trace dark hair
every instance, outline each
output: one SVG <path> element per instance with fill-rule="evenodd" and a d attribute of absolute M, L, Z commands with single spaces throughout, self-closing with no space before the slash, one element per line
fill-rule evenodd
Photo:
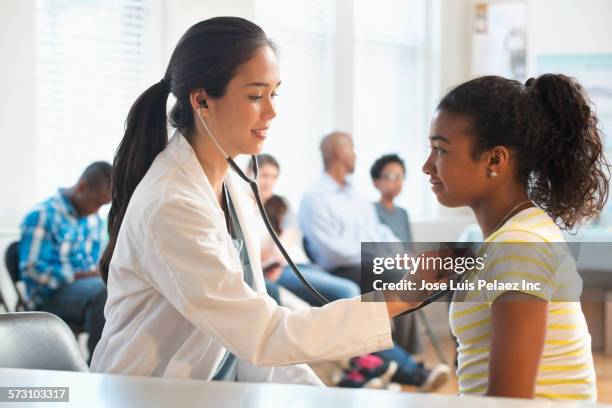
<path fill-rule="evenodd" d="M 282 229 L 283 219 L 286 214 L 288 210 L 288 206 L 285 201 L 281 196 L 276 195 L 272 195 L 264 204 L 264 208 L 269 218 L 272 227 L 276 234 L 280 235 L 282 233 Z"/>
<path fill-rule="evenodd" d="M 526 84 L 496 76 L 486 76 L 469 81 L 451 90 L 439 103 L 437 109 L 466 116 L 471 122 L 471 133 L 475 139 L 472 155 L 475 160 L 485 151 L 497 146 L 504 146 L 517 156 L 517 180 L 524 184 L 530 199 L 549 214 L 563 228 L 570 229 L 600 212 L 607 200 L 609 177 L 609 165 L 603 154 L 602 136 L 598 126 L 598 120 L 584 89 L 575 79 L 559 74 L 545 74 L 536 79 L 530 78 Z"/>
<path fill-rule="evenodd" d="M 105 161 L 96 161 L 87 166 L 80 177 L 78 181 L 83 181 L 88 186 L 95 189 L 102 188 L 109 188 L 111 184 L 111 176 L 112 168 L 111 164 Z"/>
<path fill-rule="evenodd" d="M 162 80 L 145 91 L 133 104 L 127 117 L 125 133 L 115 155 L 112 178 L 112 203 L 108 220 L 109 242 L 101 258 L 100 267 L 102 278 L 106 281 L 110 262 L 116 242 L 118 233 L 131 196 L 155 158 L 166 146 L 168 140 L 166 106 L 170 91 L 176 98 L 176 103 L 170 113 L 170 124 L 189 135 L 194 125 L 194 117 L 189 98 L 193 90 L 204 89 L 211 98 L 222 97 L 230 80 L 234 77 L 239 67 L 252 58 L 260 47 L 269 46 L 276 52 L 275 47 L 260 27 L 245 19 L 234 17 L 217 17 L 202 21 L 189 28 L 179 41 L 171 57 L 165 74 Z"/>
<path fill-rule="evenodd" d="M 384 155 L 377 159 L 372 166 L 370 170 L 371 179 L 375 180 L 380 179 L 382 171 L 387 164 L 392 163 L 398 163 L 402 168 L 405 174 L 405 165 L 403 160 L 396 154 L 387 154 L 389 155 Z"/>
<path fill-rule="evenodd" d="M 275 158 L 275 157 L 269 154 L 263 153 L 256 156 L 258 165 L 259 167 L 263 167 L 265 165 L 270 165 L 274 167 L 278 170 L 280 171 L 280 166 L 278 162 Z M 252 169 L 252 158 L 249 162 L 248 169 Z"/>

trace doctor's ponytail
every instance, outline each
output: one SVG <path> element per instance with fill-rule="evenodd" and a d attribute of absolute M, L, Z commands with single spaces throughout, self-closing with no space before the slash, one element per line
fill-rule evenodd
<path fill-rule="evenodd" d="M 236 17 L 216 17 L 195 24 L 181 38 L 174 51 L 163 79 L 145 91 L 135 102 L 131 108 L 127 117 L 124 136 L 117 150 L 114 158 L 111 188 L 111 207 L 108 219 L 109 242 L 100 260 L 100 270 L 103 281 L 107 281 L 110 264 L 121 225 L 130 200 L 134 191 L 150 167 L 157 155 L 166 147 L 168 140 L 168 121 L 184 135 L 190 134 L 194 126 L 194 117 L 189 98 L 192 91 L 204 88 L 210 98 L 222 97 L 230 80 L 234 77 L 239 67 L 252 58 L 260 47 L 267 46 L 276 51 L 276 48 L 259 26 L 247 20 Z M 165 107 L 170 92 L 177 98 L 168 118 Z"/>
<path fill-rule="evenodd" d="M 109 241 L 100 261 L 100 269 L 103 280 L 106 282 L 110 260 L 115 246 L 117 235 L 131 195 L 157 155 L 165 148 L 168 139 L 166 113 L 166 105 L 169 91 L 164 79 L 148 89 L 135 101 L 128 114 L 124 136 L 119 145 L 114 158 L 111 187 L 111 207 L 108 217 L 108 225 Z"/>

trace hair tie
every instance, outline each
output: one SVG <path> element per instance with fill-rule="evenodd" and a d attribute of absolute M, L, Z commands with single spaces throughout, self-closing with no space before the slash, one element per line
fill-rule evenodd
<path fill-rule="evenodd" d="M 525 83 L 525 87 L 529 88 L 533 86 L 535 81 L 536 80 L 532 77 L 528 79 L 527 80 Z"/>
<path fill-rule="evenodd" d="M 164 78 L 162 78 L 159 82 L 159 83 L 167 92 L 171 89 L 170 88 L 168 81 Z"/>

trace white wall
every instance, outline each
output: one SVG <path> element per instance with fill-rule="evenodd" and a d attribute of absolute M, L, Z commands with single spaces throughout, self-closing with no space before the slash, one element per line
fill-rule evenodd
<path fill-rule="evenodd" d="M 0 228 L 15 229 L 25 214 L 35 203 L 35 189 L 36 183 L 34 163 L 36 140 L 35 93 L 35 0 L 0 0 L 0 90 L 2 94 L 2 102 L 0 110 L 0 212 Z M 152 5 L 152 24 L 150 35 L 164 42 L 163 46 L 148 53 L 151 59 L 146 73 L 147 79 L 153 83 L 162 77 L 171 53 L 179 38 L 193 23 L 209 17 L 221 15 L 236 15 L 251 19 L 254 12 L 254 0 L 236 0 L 226 1 L 204 0 L 153 0 Z"/>
<path fill-rule="evenodd" d="M 470 43 L 469 0 L 441 0 L 440 13 L 441 17 L 440 30 L 440 82 L 438 98 L 442 97 L 450 88 L 470 79 Z"/>
<path fill-rule="evenodd" d="M 0 202 L 0 227 L 15 228 L 26 210 L 33 204 L 35 180 L 32 161 L 35 152 L 34 79 L 35 74 L 34 55 L 35 25 L 34 0 L 1 0 L 0 5 L 0 58 L 4 63 L 0 65 L 0 88 L 4 96 L 0 116 L 0 182 L 3 198 Z M 536 53 L 569 53 L 578 52 L 591 53 L 612 52 L 612 26 L 609 22 L 612 16 L 612 0 L 590 0 L 586 3 L 578 0 L 528 0 L 529 28 L 528 32 L 529 48 L 528 62 L 532 64 Z M 442 95 L 451 87 L 470 78 L 470 47 L 471 33 L 469 0 L 431 0 L 430 22 L 441 29 L 431 33 L 431 71 L 427 80 L 431 86 L 430 111 Z M 216 1 L 212 0 L 154 0 L 157 7 L 154 17 L 155 28 L 152 33 L 164 43 L 162 49 L 156 52 L 148 74 L 153 82 L 162 76 L 174 46 L 186 29 L 199 20 L 218 15 L 236 15 L 253 19 L 255 0 Z M 419 240 L 440 239 L 454 239 L 459 231 L 473 219 L 467 210 L 440 209 L 439 218 L 427 220 L 414 220 L 415 238 Z M 338 110 L 337 126 L 350 130 L 351 119 Z M 337 99 L 336 106 L 344 104 L 348 98 L 343 91 Z M 348 0 L 338 0 L 338 11 L 342 12 Z M 348 88 L 339 84 L 339 90 Z M 339 62 L 348 60 L 339 57 Z"/>
<path fill-rule="evenodd" d="M 335 59 L 335 104 L 335 128 L 339 130 L 351 133 L 353 132 L 354 114 L 352 107 L 354 103 L 353 93 L 354 83 L 354 71 L 352 67 L 354 58 L 354 44 L 347 37 L 352 38 L 354 35 L 354 20 L 353 16 L 354 10 L 353 0 L 336 0 L 336 12 L 337 16 Z"/>
<path fill-rule="evenodd" d="M 431 77 L 428 81 L 430 85 L 430 102 L 429 113 L 432 114 L 440 98 L 451 88 L 469 79 L 470 75 L 470 49 L 469 0 L 430 0 L 429 23 L 432 27 L 430 31 L 430 41 Z M 416 241 L 454 241 L 466 226 L 476 221 L 470 211 L 465 208 L 453 209 L 440 206 L 437 203 L 438 207 L 437 215 L 433 217 L 412 219 L 413 236 Z"/>
<path fill-rule="evenodd" d="M 612 53 L 612 0 L 528 0 L 528 72 L 535 72 L 535 59 L 538 54 L 589 54 Z"/>
<path fill-rule="evenodd" d="M 532 76 L 536 69 L 535 64 L 537 55 L 546 54 L 589 54 L 612 53 L 612 0 L 527 0 L 528 24 L 527 30 L 528 46 L 527 64 Z M 470 0 L 440 0 L 440 36 L 439 79 L 440 97 L 451 87 L 472 78 L 470 63 L 472 29 L 470 21 Z M 414 223 L 415 239 L 426 241 L 438 236 L 442 239 L 451 239 L 461 227 L 475 221 L 469 211 L 458 209 L 454 210 L 441 208 L 436 220 L 418 220 Z M 488 0 L 492 2 L 505 0 Z"/>
<path fill-rule="evenodd" d="M 2 0 L 0 4 L 0 15 L 11 17 L 4 18 L 0 27 L 0 59 L 12 62 L 0 65 L 0 84 L 6 98 L 0 113 L 0 143 L 10 148 L 0 150 L 0 182 L 9 200 L 5 199 L 0 204 L 0 227 L 16 227 L 24 214 L 34 203 L 33 189 L 36 181 L 31 161 L 35 151 L 35 118 L 32 109 L 28 109 L 35 97 L 33 84 L 35 75 L 34 34 L 34 0 Z M 186 29 L 199 20 L 219 15 L 236 15 L 253 19 L 254 11 L 254 0 L 215 1 L 211 0 L 156 0 L 153 16 L 154 27 L 150 34 L 163 41 L 163 48 L 150 53 L 153 57 L 147 75 L 154 82 L 162 76 L 174 46 Z M 431 96 L 432 107 L 444 90 L 467 77 L 468 64 L 465 35 L 467 28 L 467 0 L 440 0 L 433 12 L 442 14 L 431 17 L 440 19 L 442 30 L 441 35 L 431 40 L 440 42 L 441 46 L 429 83 L 434 84 L 440 83 L 440 87 L 433 90 Z M 337 126 L 349 130 L 353 118 L 344 116 L 341 108 L 338 113 Z M 351 95 L 340 92 L 335 106 L 342 106 Z M 432 222 L 426 222 L 423 229 L 416 226 L 416 237 L 422 236 L 419 231 L 431 231 Z M 343 0 L 338 1 L 338 12 L 346 12 Z M 339 84 L 339 90 L 347 91 L 346 84 L 353 81 L 348 78 L 345 84 Z M 338 61 L 345 64 L 351 61 L 340 54 Z M 444 214 L 455 218 L 454 213 L 450 211 Z M 342 64 L 338 64 L 338 69 L 342 69 Z M 441 231 L 449 231 L 445 226 Z M 452 239 L 449 235 L 443 239 Z"/>
<path fill-rule="evenodd" d="M 169 60 L 172 52 L 178 41 L 185 31 L 194 24 L 202 20 L 218 16 L 233 16 L 242 17 L 248 19 L 253 19 L 255 9 L 254 4 L 254 0 L 227 0 L 223 1 L 215 0 L 165 0 L 164 17 L 165 15 L 165 34 L 166 40 L 165 44 L 166 50 L 164 60 L 166 64 Z"/>
<path fill-rule="evenodd" d="M 0 226 L 16 226 L 24 211 L 32 202 L 34 193 L 34 185 L 35 125 L 34 54 L 34 0 L 1 0 L 0 5 L 0 66 L 0 90 L 2 99 L 0 114 L 0 196 Z"/>

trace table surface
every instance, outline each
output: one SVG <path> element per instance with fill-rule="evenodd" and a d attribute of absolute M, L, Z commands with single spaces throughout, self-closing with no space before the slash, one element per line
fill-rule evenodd
<path fill-rule="evenodd" d="M 30 403 L 18 402 L 10 404 L 0 402 L 1 407 L 7 406 L 24 407 L 30 406 L 121 407 L 236 407 L 345 407 L 386 407 L 471 408 L 475 406 L 479 408 L 528 408 L 594 406 L 575 402 L 566 403 L 545 401 L 532 401 L 482 397 L 464 397 L 411 393 L 401 393 L 378 390 L 357 390 L 294 385 L 216 382 L 121 376 L 116 375 L 55 371 L 0 368 L 0 387 L 69 387 L 69 403 Z"/>

